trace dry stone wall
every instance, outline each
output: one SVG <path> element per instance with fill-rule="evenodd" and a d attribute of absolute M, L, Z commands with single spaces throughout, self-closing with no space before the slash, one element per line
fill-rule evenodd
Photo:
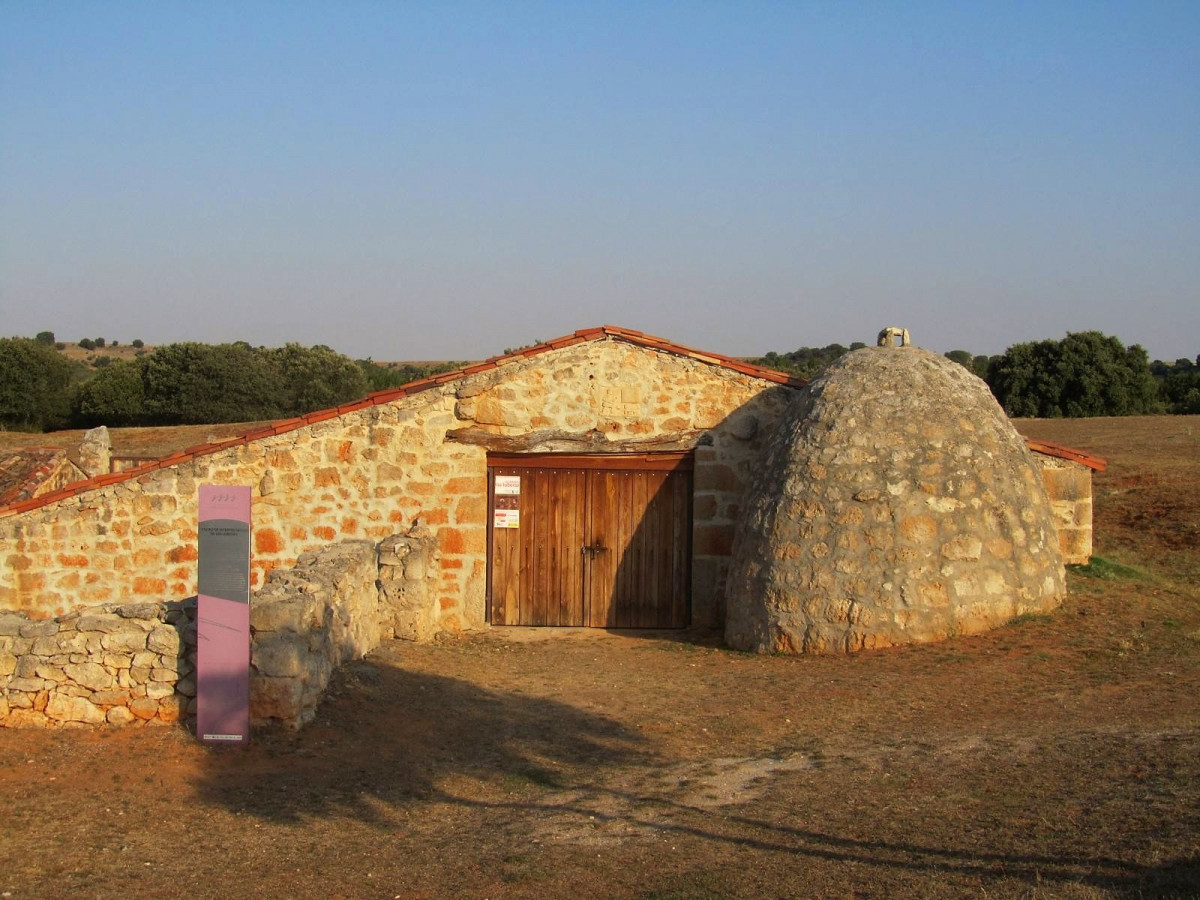
<path fill-rule="evenodd" d="M 52 619 L 33 620 L 21 613 L 0 613 L 0 726 L 58 726 L 176 722 L 196 712 L 196 600 L 191 597 L 183 601 L 105 605 L 78 610 Z M 337 544 L 319 553 L 304 554 L 294 569 L 273 571 L 265 588 L 254 595 L 251 605 L 251 714 L 253 724 L 275 723 L 295 728 L 310 720 L 334 670 L 346 660 L 362 657 L 392 633 L 393 610 L 379 588 L 378 550 L 372 542 L 360 541 Z"/>
<path fill-rule="evenodd" d="M 137 722 L 173 723 L 194 710 L 195 604 L 193 600 L 183 602 L 106 605 L 78 610 L 53 619 L 31 620 L 21 613 L 0 613 L 0 726 L 122 725 Z"/>
<path fill-rule="evenodd" d="M 303 554 L 292 569 L 272 571 L 264 588 L 255 595 L 251 607 L 251 724 L 279 722 L 295 728 L 311 720 L 334 670 L 347 660 L 360 658 L 377 646 L 384 637 L 392 637 L 391 614 L 378 588 L 378 550 L 369 540 L 339 543 L 321 552 Z"/>
<path fill-rule="evenodd" d="M 35 617 L 59 616 L 73 607 L 181 600 L 195 591 L 197 488 L 202 483 L 252 485 L 252 587 L 261 587 L 272 570 L 293 566 L 302 555 L 337 541 L 363 539 L 375 542 L 417 526 L 426 529 L 436 545 L 423 575 L 423 608 L 414 610 L 416 591 L 410 593 L 403 631 L 413 636 L 484 626 L 487 561 L 486 440 L 519 437 L 526 449 L 608 452 L 650 447 L 696 448 L 693 542 L 693 623 L 719 625 L 734 528 L 760 449 L 793 390 L 716 365 L 611 339 L 580 343 L 502 364 L 382 405 L 351 405 L 321 421 L 282 424 L 279 432 L 190 459 L 23 513 L 0 515 L 0 605 Z"/>

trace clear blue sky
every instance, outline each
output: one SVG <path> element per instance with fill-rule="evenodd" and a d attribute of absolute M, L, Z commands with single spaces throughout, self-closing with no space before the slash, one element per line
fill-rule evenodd
<path fill-rule="evenodd" d="M 882 325 L 907 326 L 920 346 L 994 353 L 1015 342 L 1098 328 L 1168 359 L 1200 353 L 1200 3 L 477 3 L 50 3 L 0 2 L 0 333 L 131 339 L 321 343 L 374 359 L 474 358 L 597 324 L 617 324 L 737 356 L 873 338 Z"/>

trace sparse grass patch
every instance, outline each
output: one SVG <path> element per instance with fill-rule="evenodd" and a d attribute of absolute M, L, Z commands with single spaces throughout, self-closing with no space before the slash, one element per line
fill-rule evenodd
<path fill-rule="evenodd" d="M 1142 580 L 1148 577 L 1146 573 L 1136 568 L 1119 563 L 1101 556 L 1092 556 L 1088 564 L 1067 566 L 1068 571 L 1080 577 L 1109 580 Z"/>
<path fill-rule="evenodd" d="M 1004 627 L 1011 628 L 1033 623 L 1048 623 L 1052 621 L 1052 615 L 1047 613 L 1031 613 L 1022 613 L 1007 623 Z"/>

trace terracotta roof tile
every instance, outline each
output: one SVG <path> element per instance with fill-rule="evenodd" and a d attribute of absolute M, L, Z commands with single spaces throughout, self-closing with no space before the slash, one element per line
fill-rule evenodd
<path fill-rule="evenodd" d="M 1026 443 L 1030 450 L 1047 455 L 1079 463 L 1101 473 L 1107 470 L 1107 461 L 1082 450 L 1065 446 L 1054 442 L 1029 438 L 1025 438 Z"/>

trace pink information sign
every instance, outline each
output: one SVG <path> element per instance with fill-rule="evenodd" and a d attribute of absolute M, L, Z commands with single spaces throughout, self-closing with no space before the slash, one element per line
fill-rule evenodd
<path fill-rule="evenodd" d="M 249 738 L 249 676 L 250 654 L 249 599 L 250 528 L 250 487 L 201 486 L 199 500 L 198 552 L 197 681 L 197 735 L 203 743 L 246 743 Z"/>

